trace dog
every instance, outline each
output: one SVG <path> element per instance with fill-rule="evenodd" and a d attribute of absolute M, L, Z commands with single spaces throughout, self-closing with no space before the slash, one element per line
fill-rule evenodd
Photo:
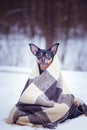
<path fill-rule="evenodd" d="M 41 49 L 37 46 L 33 44 L 29 44 L 30 49 L 34 56 L 36 56 L 36 65 L 32 72 L 31 76 L 28 79 L 21 94 L 19 99 L 17 103 L 12 109 L 7 119 L 7 123 L 12 124 L 26 125 L 34 127 L 43 127 L 53 129 L 57 126 L 57 124 L 61 123 L 68 119 L 72 119 L 77 117 L 82 114 L 87 115 L 87 105 L 81 100 L 76 97 L 68 91 L 67 86 L 66 86 L 64 81 L 63 80 L 61 73 L 57 56 L 57 54 L 56 54 L 58 49 L 59 43 L 55 43 L 48 49 Z"/>
<path fill-rule="evenodd" d="M 58 49 L 59 43 L 56 43 L 53 45 L 48 49 L 41 49 L 35 45 L 33 44 L 29 44 L 31 52 L 34 54 L 32 55 L 35 55 L 37 59 L 37 61 L 39 68 L 40 74 L 45 70 L 47 69 L 50 64 L 51 64 L 56 53 Z"/>
<path fill-rule="evenodd" d="M 45 71 L 52 62 L 54 57 L 57 52 L 59 44 L 60 43 L 56 43 L 54 44 L 48 49 L 41 49 L 37 46 L 33 44 L 29 44 L 31 52 L 32 52 L 34 56 L 36 56 L 37 61 L 39 68 L 40 74 L 44 72 L 42 71 Z M 82 114 L 86 113 L 87 109 L 87 105 L 83 104 L 81 107 L 81 105 L 77 105 L 78 103 L 76 105 L 76 100 L 75 103 L 76 109 L 72 110 L 74 111 L 72 112 L 71 113 L 68 117 L 67 119 L 72 119 L 77 117 L 81 115 Z"/>

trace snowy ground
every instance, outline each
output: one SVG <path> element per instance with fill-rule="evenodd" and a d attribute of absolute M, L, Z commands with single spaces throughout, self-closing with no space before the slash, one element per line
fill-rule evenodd
<path fill-rule="evenodd" d="M 28 77 L 31 70 L 19 68 L 9 67 L 0 67 L 0 130 L 37 130 L 37 128 L 31 128 L 27 126 L 23 126 L 9 125 L 4 122 L 4 118 L 6 118 L 8 116 L 9 112 L 11 109 L 15 104 L 18 100 L 22 90 Z M 63 71 L 62 72 L 62 73 L 73 94 L 81 98 L 85 102 L 87 103 L 87 73 L 85 72 Z M 56 130 L 66 130 L 70 129 L 71 130 L 87 130 L 87 117 L 83 116 L 79 116 L 81 117 L 71 120 L 69 120 L 57 126 Z M 41 128 L 38 130 L 42 130 Z"/>

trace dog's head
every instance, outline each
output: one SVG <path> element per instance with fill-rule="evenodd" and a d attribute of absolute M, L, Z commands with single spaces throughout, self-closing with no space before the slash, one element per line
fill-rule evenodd
<path fill-rule="evenodd" d="M 41 71 L 47 70 L 45 69 L 51 64 L 56 53 L 59 45 L 59 43 L 56 43 L 54 44 L 48 49 L 41 49 L 35 45 L 33 44 L 29 44 L 31 52 L 36 56 L 38 65 L 39 65 Z"/>

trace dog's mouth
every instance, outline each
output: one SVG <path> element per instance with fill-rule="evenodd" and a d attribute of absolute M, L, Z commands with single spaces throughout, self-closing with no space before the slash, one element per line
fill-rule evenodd
<path fill-rule="evenodd" d="M 41 65 L 48 65 L 48 63 L 42 62 L 38 63 Z"/>
<path fill-rule="evenodd" d="M 38 65 L 39 63 L 40 68 L 42 71 L 46 70 L 51 63 L 52 63 L 52 59 L 50 60 L 37 60 Z"/>
<path fill-rule="evenodd" d="M 49 63 L 44 63 L 42 62 L 39 64 L 42 71 L 46 70 L 49 65 L 47 64 Z"/>

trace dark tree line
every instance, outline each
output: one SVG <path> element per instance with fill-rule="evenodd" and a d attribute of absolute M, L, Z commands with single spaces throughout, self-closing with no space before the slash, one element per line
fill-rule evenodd
<path fill-rule="evenodd" d="M 58 39 L 62 38 L 66 40 L 65 41 L 70 37 L 76 37 L 80 36 L 86 32 L 87 32 L 87 0 L 0 0 L 0 33 L 9 34 L 13 26 L 17 25 L 19 31 L 22 27 L 24 33 L 30 37 L 31 38 L 35 36 L 36 34 L 40 36 L 44 36 L 46 40 L 46 43 L 47 47 L 51 44 Z M 80 33 L 78 33 L 77 29 L 81 29 Z M 70 32 L 72 28 L 74 31 L 73 30 L 72 35 Z M 64 42 L 66 43 L 68 42 Z"/>

